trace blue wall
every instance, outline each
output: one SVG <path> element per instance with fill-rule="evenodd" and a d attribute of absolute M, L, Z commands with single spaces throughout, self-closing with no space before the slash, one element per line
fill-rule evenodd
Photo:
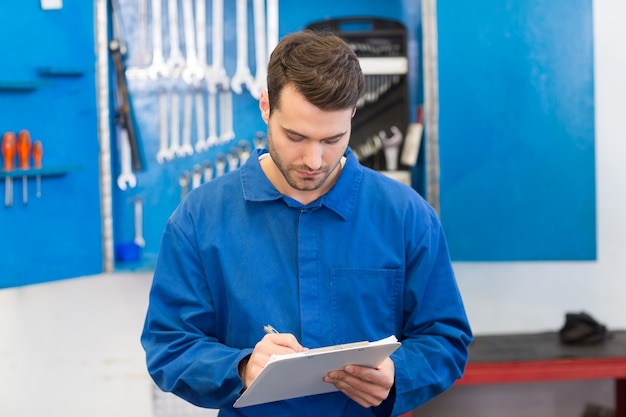
<path fill-rule="evenodd" d="M 29 129 L 33 140 L 41 140 L 44 148 L 43 168 L 66 174 L 42 178 L 42 196 L 35 198 L 35 180 L 31 177 L 28 181 L 29 198 L 27 206 L 22 203 L 22 177 L 14 179 L 14 207 L 4 208 L 5 181 L 1 179 L 0 188 L 2 199 L 0 210 L 0 288 L 95 273 L 102 271 L 101 234 L 99 196 L 97 118 L 95 94 L 95 68 L 93 16 L 93 1 L 65 0 L 63 10 L 42 11 L 39 2 L 11 1 L 0 2 L 0 15 L 4 19 L 0 28 L 2 65 L 0 71 L 0 133 Z M 41 76 L 40 69 L 50 69 L 55 76 Z"/>
<path fill-rule="evenodd" d="M 441 213 L 454 260 L 490 260 L 595 259 L 595 200 L 593 100 L 593 61 L 590 1 L 510 2 L 461 3 L 452 8 L 439 6 L 440 131 L 441 149 Z M 14 208 L 0 207 L 0 288 L 97 273 L 102 270 L 95 77 L 93 2 L 65 0 L 63 10 L 42 11 L 38 2 L 1 2 L 0 7 L 3 63 L 0 72 L 0 132 L 28 129 L 44 143 L 44 167 L 59 169 L 63 174 L 42 179 L 42 198 L 34 198 L 35 180 L 29 179 L 29 205 L 21 204 L 21 178 L 14 179 Z M 144 204 L 144 234 L 146 242 L 141 263 L 134 265 L 117 264 L 118 268 L 149 267 L 158 250 L 160 236 L 168 216 L 181 200 L 177 176 L 197 163 L 215 159 L 216 153 L 228 150 L 229 145 L 160 165 L 153 159 L 159 144 L 155 92 L 138 82 L 131 85 L 147 164 L 146 171 L 138 174 L 138 187 L 123 192 L 113 185 L 115 243 L 126 242 L 133 239 L 133 199 L 141 196 Z M 411 63 L 411 121 L 421 100 L 419 52 L 419 2 L 408 1 L 280 2 L 280 36 L 299 29 L 325 17 L 372 16 L 401 20 L 407 25 Z M 236 138 L 250 141 L 256 132 L 265 130 L 254 99 L 246 93 L 234 97 Z M 235 65 L 234 30 L 227 32 L 226 65 L 231 75 Z M 226 28 L 233 28 L 234 12 L 227 1 Z M 48 78 L 37 73 L 40 68 L 51 68 L 58 74 Z M 113 138 L 113 181 L 119 171 Z M 0 198 L 4 198 L 4 181 L 0 181 Z M 131 57 L 134 39 L 130 38 Z"/>
<path fill-rule="evenodd" d="M 596 256 L 592 4 L 591 0 L 531 1 L 480 1 L 458 2 L 452 7 L 443 1 L 438 4 L 439 48 L 441 194 L 441 216 L 448 235 L 452 259 L 462 261 L 553 260 L 593 260 Z"/>

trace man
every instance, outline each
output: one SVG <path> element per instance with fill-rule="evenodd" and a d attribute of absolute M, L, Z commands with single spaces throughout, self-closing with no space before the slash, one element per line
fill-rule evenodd
<path fill-rule="evenodd" d="M 408 412 L 448 388 L 464 371 L 471 334 L 450 261 L 444 235 L 434 210 L 412 189 L 360 165 L 348 146 L 357 101 L 363 92 L 364 80 L 357 58 L 346 43 L 334 35 L 303 32 L 286 36 L 273 51 L 268 67 L 267 90 L 260 97 L 261 116 L 268 126 L 268 150 L 257 150 L 240 169 L 228 173 L 192 191 L 171 216 L 165 230 L 155 271 L 142 342 L 147 354 L 148 369 L 158 386 L 200 406 L 220 409 L 220 416 L 390 416 Z M 236 409 L 231 406 L 260 373 L 271 354 L 291 353 L 317 347 L 367 340 L 373 341 L 395 334 L 403 345 L 375 369 L 351 366 L 328 373 L 323 379 L 340 391 Z M 270 323 L 282 333 L 264 335 L 263 326 Z"/>

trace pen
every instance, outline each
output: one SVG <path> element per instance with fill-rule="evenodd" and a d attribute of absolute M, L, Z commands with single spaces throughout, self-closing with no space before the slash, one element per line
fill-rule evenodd
<path fill-rule="evenodd" d="M 279 332 L 272 326 L 268 324 L 263 326 L 263 329 L 266 334 L 278 334 Z"/>

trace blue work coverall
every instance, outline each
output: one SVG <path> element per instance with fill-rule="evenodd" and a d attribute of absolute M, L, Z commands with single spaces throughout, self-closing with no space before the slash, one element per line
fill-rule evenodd
<path fill-rule="evenodd" d="M 444 234 L 435 211 L 413 189 L 361 165 L 348 148 L 342 172 L 331 190 L 306 206 L 278 192 L 261 169 L 259 159 L 266 150 L 255 150 L 246 164 L 191 191 L 169 219 L 164 232 L 153 279 L 147 315 L 141 341 L 146 352 L 148 369 L 158 386 L 202 407 L 220 409 L 220 416 L 386 416 L 407 413 L 451 386 L 463 373 L 472 336 L 453 271 Z M 281 332 L 294 334 L 303 346 L 310 348 L 396 336 L 403 344 L 392 356 L 395 366 L 395 384 L 387 400 L 377 407 L 365 409 L 340 392 L 311 396 L 243 408 L 231 408 L 243 389 L 237 367 L 264 335 L 263 326 L 269 323 Z"/>

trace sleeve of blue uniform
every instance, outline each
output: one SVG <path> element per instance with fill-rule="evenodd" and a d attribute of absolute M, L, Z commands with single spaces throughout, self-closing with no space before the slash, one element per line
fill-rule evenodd
<path fill-rule="evenodd" d="M 164 232 L 154 275 L 146 318 L 141 340 L 146 353 L 148 370 L 155 382 L 162 390 L 171 392 L 198 406 L 210 408 L 219 408 L 232 405 L 243 388 L 237 367 L 240 360 L 251 353 L 252 349 L 237 349 L 226 346 L 214 337 L 215 320 L 213 299 L 219 295 L 210 292 L 199 257 L 194 237 L 193 225 L 180 210 L 169 220 Z"/>
<path fill-rule="evenodd" d="M 423 404 L 448 388 L 463 374 L 468 355 L 468 346 L 473 338 L 453 271 L 444 234 L 438 219 L 433 211 L 430 216 L 430 224 L 425 233 L 416 236 L 413 242 L 409 236 L 412 232 L 410 222 L 408 230 L 406 285 L 404 299 L 404 323 L 401 348 L 392 355 L 396 369 L 394 401 L 392 415 L 398 415 L 409 411 Z"/>

